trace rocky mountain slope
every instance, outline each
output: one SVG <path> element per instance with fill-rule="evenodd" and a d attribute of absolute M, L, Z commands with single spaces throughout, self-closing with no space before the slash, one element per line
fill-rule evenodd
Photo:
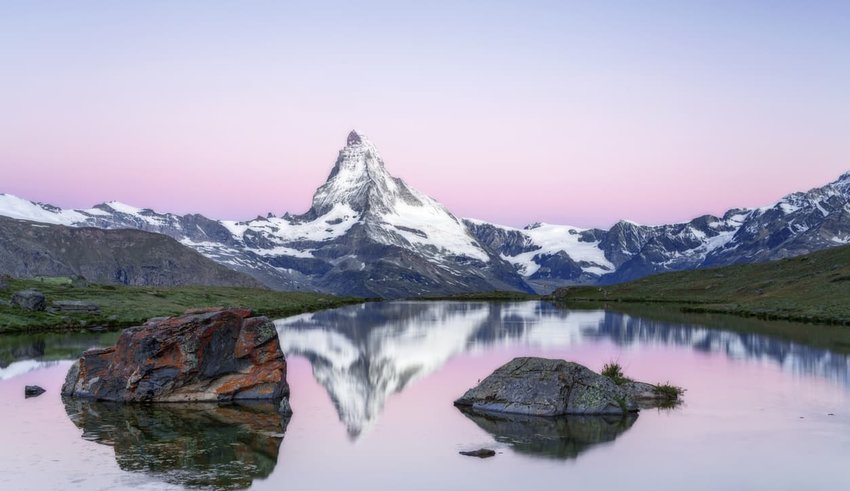
<path fill-rule="evenodd" d="M 262 286 L 250 276 L 229 269 L 164 235 L 134 230 L 106 230 L 86 227 L 80 228 L 0 217 L 0 273 L 22 278 L 41 276 L 62 276 L 81 275 L 95 283 L 153 286 L 206 285 L 257 287 Z"/>
<path fill-rule="evenodd" d="M 470 219 L 460 220 L 439 203 L 389 174 L 375 146 L 361 135 L 351 132 L 328 178 L 316 192 L 310 209 L 302 215 L 266 216 L 243 222 L 213 220 L 197 214 L 179 215 L 132 207 L 118 202 L 103 203 L 89 209 L 68 210 L 0 193 L 0 215 L 48 223 L 111 229 L 133 228 L 167 235 L 229 268 L 246 273 L 274 289 L 305 290 L 362 296 L 401 297 L 499 290 L 548 292 L 559 286 L 577 284 L 611 284 L 661 272 L 773 260 L 802 254 L 850 242 L 850 172 L 835 182 L 807 192 L 790 194 L 773 205 L 755 209 L 732 209 L 720 217 L 705 215 L 685 223 L 649 227 L 622 220 L 609 229 L 585 229 L 563 225 L 536 224 L 520 229 Z"/>
<path fill-rule="evenodd" d="M 655 226 L 644 226 L 622 220 L 607 230 L 538 224 L 519 229 L 473 220 L 465 221 L 478 240 L 500 254 L 502 258 L 512 263 L 538 291 L 548 291 L 557 286 L 573 284 L 612 284 L 662 272 L 776 260 L 850 243 L 850 172 L 834 182 L 807 192 L 799 192 L 788 195 L 772 205 L 754 209 L 732 209 L 720 217 L 705 215 L 684 223 Z"/>

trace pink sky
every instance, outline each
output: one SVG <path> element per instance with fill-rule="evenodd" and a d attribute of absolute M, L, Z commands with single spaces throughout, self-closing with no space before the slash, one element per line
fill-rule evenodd
<path fill-rule="evenodd" d="M 650 224 L 687 220 L 700 214 L 768 204 L 787 193 L 825 184 L 850 168 L 850 67 L 845 6 L 702 5 L 645 9 L 581 6 L 456 6 L 450 15 L 436 7 L 271 6 L 210 8 L 154 2 L 145 6 L 81 9 L 16 4 L 0 6 L 0 191 L 65 207 L 87 207 L 107 199 L 178 213 L 199 212 L 215 218 L 250 218 L 259 214 L 306 211 L 314 189 L 324 181 L 350 128 L 368 135 L 382 152 L 390 172 L 444 203 L 456 215 L 515 225 L 541 221 L 603 227 L 623 218 Z"/>

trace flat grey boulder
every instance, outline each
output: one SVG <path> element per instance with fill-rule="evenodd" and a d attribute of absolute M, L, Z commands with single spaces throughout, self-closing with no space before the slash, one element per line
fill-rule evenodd
<path fill-rule="evenodd" d="M 57 312 L 72 313 L 97 313 L 100 311 L 98 304 L 89 301 L 69 300 L 52 301 L 52 310 Z"/>
<path fill-rule="evenodd" d="M 454 402 L 456 406 L 467 407 L 480 411 L 545 416 L 580 414 L 593 415 L 622 414 L 639 411 L 638 406 L 629 394 L 610 379 L 576 363 L 560 360 L 531 357 L 521 357 L 513 360 L 499 368 Z"/>
<path fill-rule="evenodd" d="M 46 306 L 45 296 L 39 291 L 32 289 L 22 290 L 14 293 L 11 298 L 12 304 L 29 311 L 44 311 Z"/>

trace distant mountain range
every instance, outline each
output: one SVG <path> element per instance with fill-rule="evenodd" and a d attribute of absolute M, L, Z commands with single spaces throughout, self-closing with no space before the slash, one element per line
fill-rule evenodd
<path fill-rule="evenodd" d="M 271 288 L 311 290 L 357 296 L 402 297 L 494 290 L 550 292 L 555 287 L 573 284 L 610 284 L 661 272 L 773 260 L 850 243 L 850 172 L 824 187 L 788 195 L 769 207 L 730 210 L 721 217 L 706 215 L 685 223 L 647 227 L 622 220 L 607 230 L 545 224 L 536 224 L 520 229 L 469 219 L 459 219 L 439 203 L 389 174 L 375 146 L 361 135 L 351 132 L 328 178 L 316 192 L 310 210 L 301 215 L 266 216 L 243 222 L 213 220 L 197 214 L 179 215 L 132 207 L 118 202 L 103 203 L 89 209 L 67 210 L 0 193 L 0 215 L 73 227 L 87 226 L 108 229 L 135 229 L 164 234 L 231 269 L 249 274 Z"/>

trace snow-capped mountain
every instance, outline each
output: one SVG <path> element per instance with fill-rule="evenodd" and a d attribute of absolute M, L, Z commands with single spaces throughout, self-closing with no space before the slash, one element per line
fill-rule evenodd
<path fill-rule="evenodd" d="M 118 202 L 105 203 L 86 210 L 64 210 L 48 205 L 30 202 L 8 195 L 0 195 L 0 213 L 18 218 L 75 226 L 91 226 L 105 228 L 134 228 L 166 234 L 231 268 L 248 273 L 273 288 L 315 290 L 362 296 L 396 297 L 494 290 L 531 290 L 513 266 L 480 244 L 464 223 L 433 199 L 411 188 L 388 173 L 375 145 L 352 130 L 327 180 L 316 192 L 310 210 L 302 215 L 267 216 L 244 222 L 210 220 L 200 215 L 177 215 L 132 207 Z"/>
<path fill-rule="evenodd" d="M 662 272 L 774 260 L 808 253 L 838 245 L 850 244 L 850 173 L 846 173 L 834 182 L 807 192 L 791 193 L 772 205 L 754 209 L 732 209 L 720 217 L 705 215 L 684 223 L 655 226 L 643 226 L 627 221 L 620 221 L 608 230 L 588 229 L 559 225 L 537 224 L 519 229 L 469 219 L 465 222 L 480 242 L 499 253 L 502 258 L 516 266 L 530 284 L 540 291 L 548 291 L 555 287 L 570 284 L 615 283 Z"/>
<path fill-rule="evenodd" d="M 311 290 L 362 296 L 400 297 L 494 290 L 549 291 L 562 285 L 610 283 L 633 279 L 660 272 L 778 259 L 850 243 L 850 172 L 831 184 L 803 193 L 792 193 L 773 205 L 755 209 L 734 209 L 719 217 L 706 215 L 685 223 L 647 227 L 623 220 L 606 230 L 537 223 L 521 229 L 470 219 L 460 220 L 439 203 L 389 174 L 375 145 L 352 130 L 326 182 L 315 193 L 311 208 L 302 215 L 266 216 L 243 222 L 213 220 L 197 214 L 179 215 L 138 208 L 118 202 L 103 203 L 88 209 L 70 210 L 0 194 L 0 216 L 78 227 L 133 228 L 168 235 L 223 265 L 251 275 L 271 288 Z"/>

